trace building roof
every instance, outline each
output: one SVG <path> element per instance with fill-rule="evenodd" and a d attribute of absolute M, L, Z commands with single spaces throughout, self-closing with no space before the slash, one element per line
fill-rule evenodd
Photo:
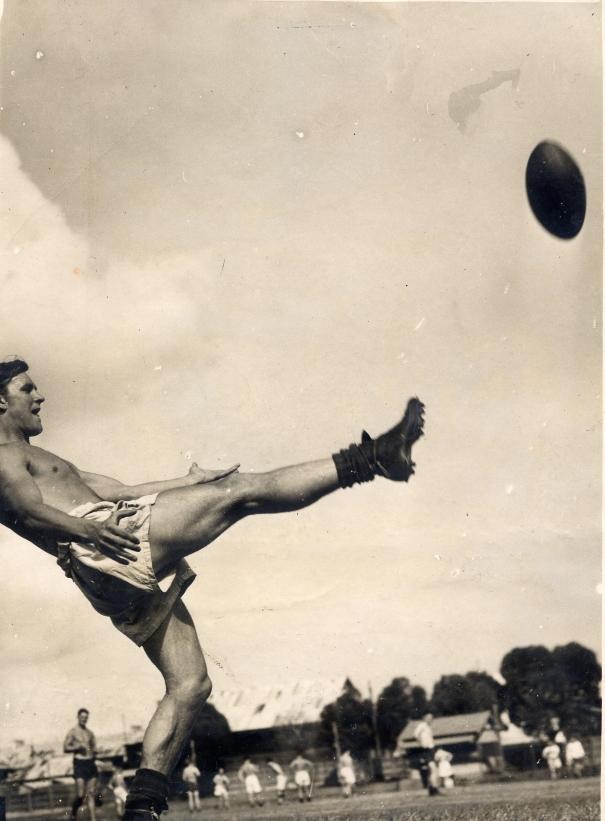
<path fill-rule="evenodd" d="M 500 741 L 503 746 L 526 745 L 536 742 L 536 739 L 526 734 L 522 728 L 514 724 L 510 723 L 507 727 L 500 735 Z"/>
<path fill-rule="evenodd" d="M 278 686 L 235 690 L 214 691 L 209 701 L 226 717 L 232 731 L 260 730 L 285 726 L 318 722 L 323 708 L 341 695 L 343 688 L 342 682 L 327 681 L 305 681 Z"/>
<path fill-rule="evenodd" d="M 463 743 L 478 743 L 485 744 L 499 741 L 499 733 L 507 726 L 499 719 L 495 721 L 491 711 L 486 710 L 479 712 L 440 717 L 434 718 L 431 726 L 434 740 L 436 744 L 447 745 Z M 413 734 L 420 720 L 414 720 L 408 722 L 398 737 L 396 748 L 398 754 L 418 747 L 418 742 Z"/>

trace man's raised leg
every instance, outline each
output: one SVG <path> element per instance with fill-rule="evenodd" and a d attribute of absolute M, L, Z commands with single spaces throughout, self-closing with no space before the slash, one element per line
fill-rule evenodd
<path fill-rule="evenodd" d="M 164 677 L 166 691 L 151 720 L 144 735 L 141 767 L 137 772 L 131 786 L 126 805 L 125 821 L 153 821 L 153 816 L 161 813 L 167 806 L 168 778 L 177 762 L 184 746 L 188 740 L 195 720 L 211 692 L 211 685 L 202 651 L 193 622 L 183 602 L 179 600 L 171 614 L 162 625 L 143 646 L 147 655 Z"/>
<path fill-rule="evenodd" d="M 302 509 L 339 488 L 373 480 L 376 475 L 396 481 L 407 481 L 414 472 L 411 451 L 412 445 L 423 435 L 424 405 L 417 399 L 410 399 L 403 419 L 391 430 L 374 440 L 364 431 L 360 444 L 350 446 L 330 458 L 287 467 L 261 474 L 232 474 L 218 482 L 176 489 L 160 494 L 152 512 L 150 538 L 153 566 L 159 577 L 171 570 L 179 560 L 209 544 L 237 521 L 251 514 L 280 513 Z"/>

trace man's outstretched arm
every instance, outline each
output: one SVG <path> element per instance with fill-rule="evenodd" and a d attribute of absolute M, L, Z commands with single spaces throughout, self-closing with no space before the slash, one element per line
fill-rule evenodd
<path fill-rule="evenodd" d="M 225 470 L 204 470 L 194 462 L 186 476 L 173 479 L 156 481 L 134 485 L 127 485 L 113 478 L 76 469 L 83 481 L 102 499 L 109 502 L 128 501 L 146 495 L 197 484 L 214 482 L 226 477 L 239 469 L 239 463 Z"/>
<path fill-rule="evenodd" d="M 128 510 L 117 511 L 105 521 L 101 522 L 73 517 L 62 511 L 44 503 L 41 492 L 28 471 L 26 461 L 21 452 L 8 450 L 3 453 L 0 465 L 0 508 L 14 516 L 15 522 L 31 531 L 55 538 L 56 540 L 77 541 L 91 543 L 102 553 L 122 564 L 126 564 L 136 559 L 136 553 L 140 550 L 138 538 L 119 527 L 119 521 L 133 512 Z"/>

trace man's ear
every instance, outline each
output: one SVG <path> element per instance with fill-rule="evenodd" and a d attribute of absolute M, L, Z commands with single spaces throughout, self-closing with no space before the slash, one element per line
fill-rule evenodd
<path fill-rule="evenodd" d="M 0 394 L 0 414 L 2 414 L 7 411 L 8 403 L 6 397 L 1 393 Z"/>

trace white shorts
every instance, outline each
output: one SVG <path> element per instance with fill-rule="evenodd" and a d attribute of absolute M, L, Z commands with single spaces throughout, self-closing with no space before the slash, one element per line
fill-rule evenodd
<path fill-rule="evenodd" d="M 220 797 L 227 796 L 228 792 L 225 786 L 221 784 L 215 786 L 214 791 L 214 796 L 216 797 Z"/>
<path fill-rule="evenodd" d="M 250 774 L 245 777 L 245 788 L 248 795 L 258 794 L 262 792 L 262 789 L 257 775 L 253 774 Z"/>
<path fill-rule="evenodd" d="M 294 777 L 295 782 L 298 787 L 307 787 L 311 785 L 311 780 L 309 772 L 306 770 L 297 770 Z"/>
<path fill-rule="evenodd" d="M 69 516 L 104 522 L 115 510 L 132 509 L 134 514 L 123 519 L 119 526 L 139 538 L 140 550 L 136 560 L 124 566 L 103 554 L 90 544 L 75 542 L 59 542 L 57 562 L 100 614 L 110 617 L 116 627 L 138 645 L 144 644 L 166 619 L 195 577 L 195 573 L 184 559 L 179 562 L 173 580 L 165 579 L 161 588 L 153 570 L 149 538 L 149 531 L 152 508 L 159 494 L 151 494 L 134 500 L 115 503 L 103 501 L 86 503 L 71 510 Z"/>
<path fill-rule="evenodd" d="M 113 792 L 115 799 L 124 803 L 125 803 L 128 794 L 126 789 L 121 786 L 113 788 Z"/>
<path fill-rule="evenodd" d="M 287 777 L 282 774 L 277 774 L 276 779 L 276 787 L 277 791 L 285 791 L 287 786 Z"/>

